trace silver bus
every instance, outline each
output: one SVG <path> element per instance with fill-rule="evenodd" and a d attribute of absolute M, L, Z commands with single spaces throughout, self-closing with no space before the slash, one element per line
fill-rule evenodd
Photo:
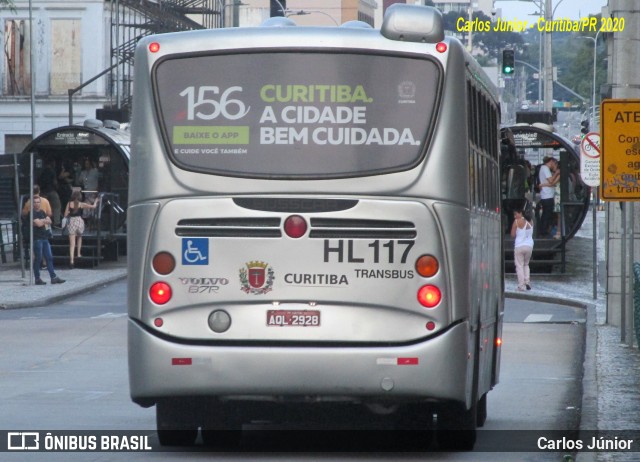
<path fill-rule="evenodd" d="M 388 9 L 380 31 L 354 21 L 339 27 L 299 27 L 287 18 L 270 18 L 261 27 L 208 30 L 151 36 L 141 40 L 136 51 L 128 219 L 128 347 L 131 399 L 142 407 L 156 406 L 158 436 L 164 445 L 195 444 L 200 428 L 205 444 L 213 443 L 221 430 L 239 430 L 249 422 L 273 420 L 279 409 L 309 409 L 309 415 L 324 405 L 369 413 L 403 428 L 434 431 L 440 447 L 474 448 L 476 430 L 487 418 L 487 393 L 498 383 L 503 309 L 503 278 L 499 172 L 499 107 L 495 87 L 457 39 L 445 37 L 441 14 L 434 8 L 396 4 Z"/>

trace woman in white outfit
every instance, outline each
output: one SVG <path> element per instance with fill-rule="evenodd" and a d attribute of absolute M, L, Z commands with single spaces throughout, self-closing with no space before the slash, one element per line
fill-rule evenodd
<path fill-rule="evenodd" d="M 511 236 L 515 238 L 514 245 L 514 257 L 519 291 L 531 290 L 530 279 L 530 272 L 529 263 L 532 253 L 534 243 L 533 238 L 533 226 L 531 222 L 524 217 L 522 208 L 519 208 L 514 211 L 514 220 L 511 231 Z"/>

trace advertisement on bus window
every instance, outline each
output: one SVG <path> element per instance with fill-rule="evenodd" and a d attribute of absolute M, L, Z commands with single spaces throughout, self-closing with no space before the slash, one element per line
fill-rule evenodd
<path fill-rule="evenodd" d="M 436 105 L 439 76 L 439 66 L 427 59 L 373 55 L 302 53 L 257 53 L 184 57 L 164 60 L 156 66 L 154 78 L 156 99 L 166 142 L 173 160 L 185 168 L 223 174 L 257 176 L 351 176 L 411 168 L 420 159 Z"/>

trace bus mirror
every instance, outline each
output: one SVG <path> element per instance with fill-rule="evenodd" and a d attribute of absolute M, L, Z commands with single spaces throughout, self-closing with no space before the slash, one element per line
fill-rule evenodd
<path fill-rule="evenodd" d="M 387 8 L 381 29 L 381 34 L 388 39 L 393 40 L 413 42 L 434 43 L 441 42 L 444 38 L 444 28 L 442 14 L 436 8 L 424 6 L 402 4 L 396 3 Z"/>

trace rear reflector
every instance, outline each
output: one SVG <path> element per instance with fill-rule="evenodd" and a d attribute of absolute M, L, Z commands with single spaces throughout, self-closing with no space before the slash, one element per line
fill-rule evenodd
<path fill-rule="evenodd" d="M 299 238 L 303 236 L 306 232 L 308 227 L 306 222 L 304 218 L 298 215 L 292 215 L 287 218 L 284 223 L 284 230 L 286 235 L 292 238 Z"/>
<path fill-rule="evenodd" d="M 166 252 L 159 252 L 153 257 L 152 266 L 157 273 L 162 275 L 166 275 L 170 273 L 174 270 L 176 265 L 174 257 L 170 253 Z"/>
<path fill-rule="evenodd" d="M 434 256 L 430 255 L 422 255 L 417 259 L 415 267 L 417 272 L 423 277 L 432 277 L 438 272 L 439 266 L 438 260 Z"/>
<path fill-rule="evenodd" d="M 188 365 L 192 365 L 192 358 L 172 358 L 172 362 L 171 364 L 175 366 Z"/>

